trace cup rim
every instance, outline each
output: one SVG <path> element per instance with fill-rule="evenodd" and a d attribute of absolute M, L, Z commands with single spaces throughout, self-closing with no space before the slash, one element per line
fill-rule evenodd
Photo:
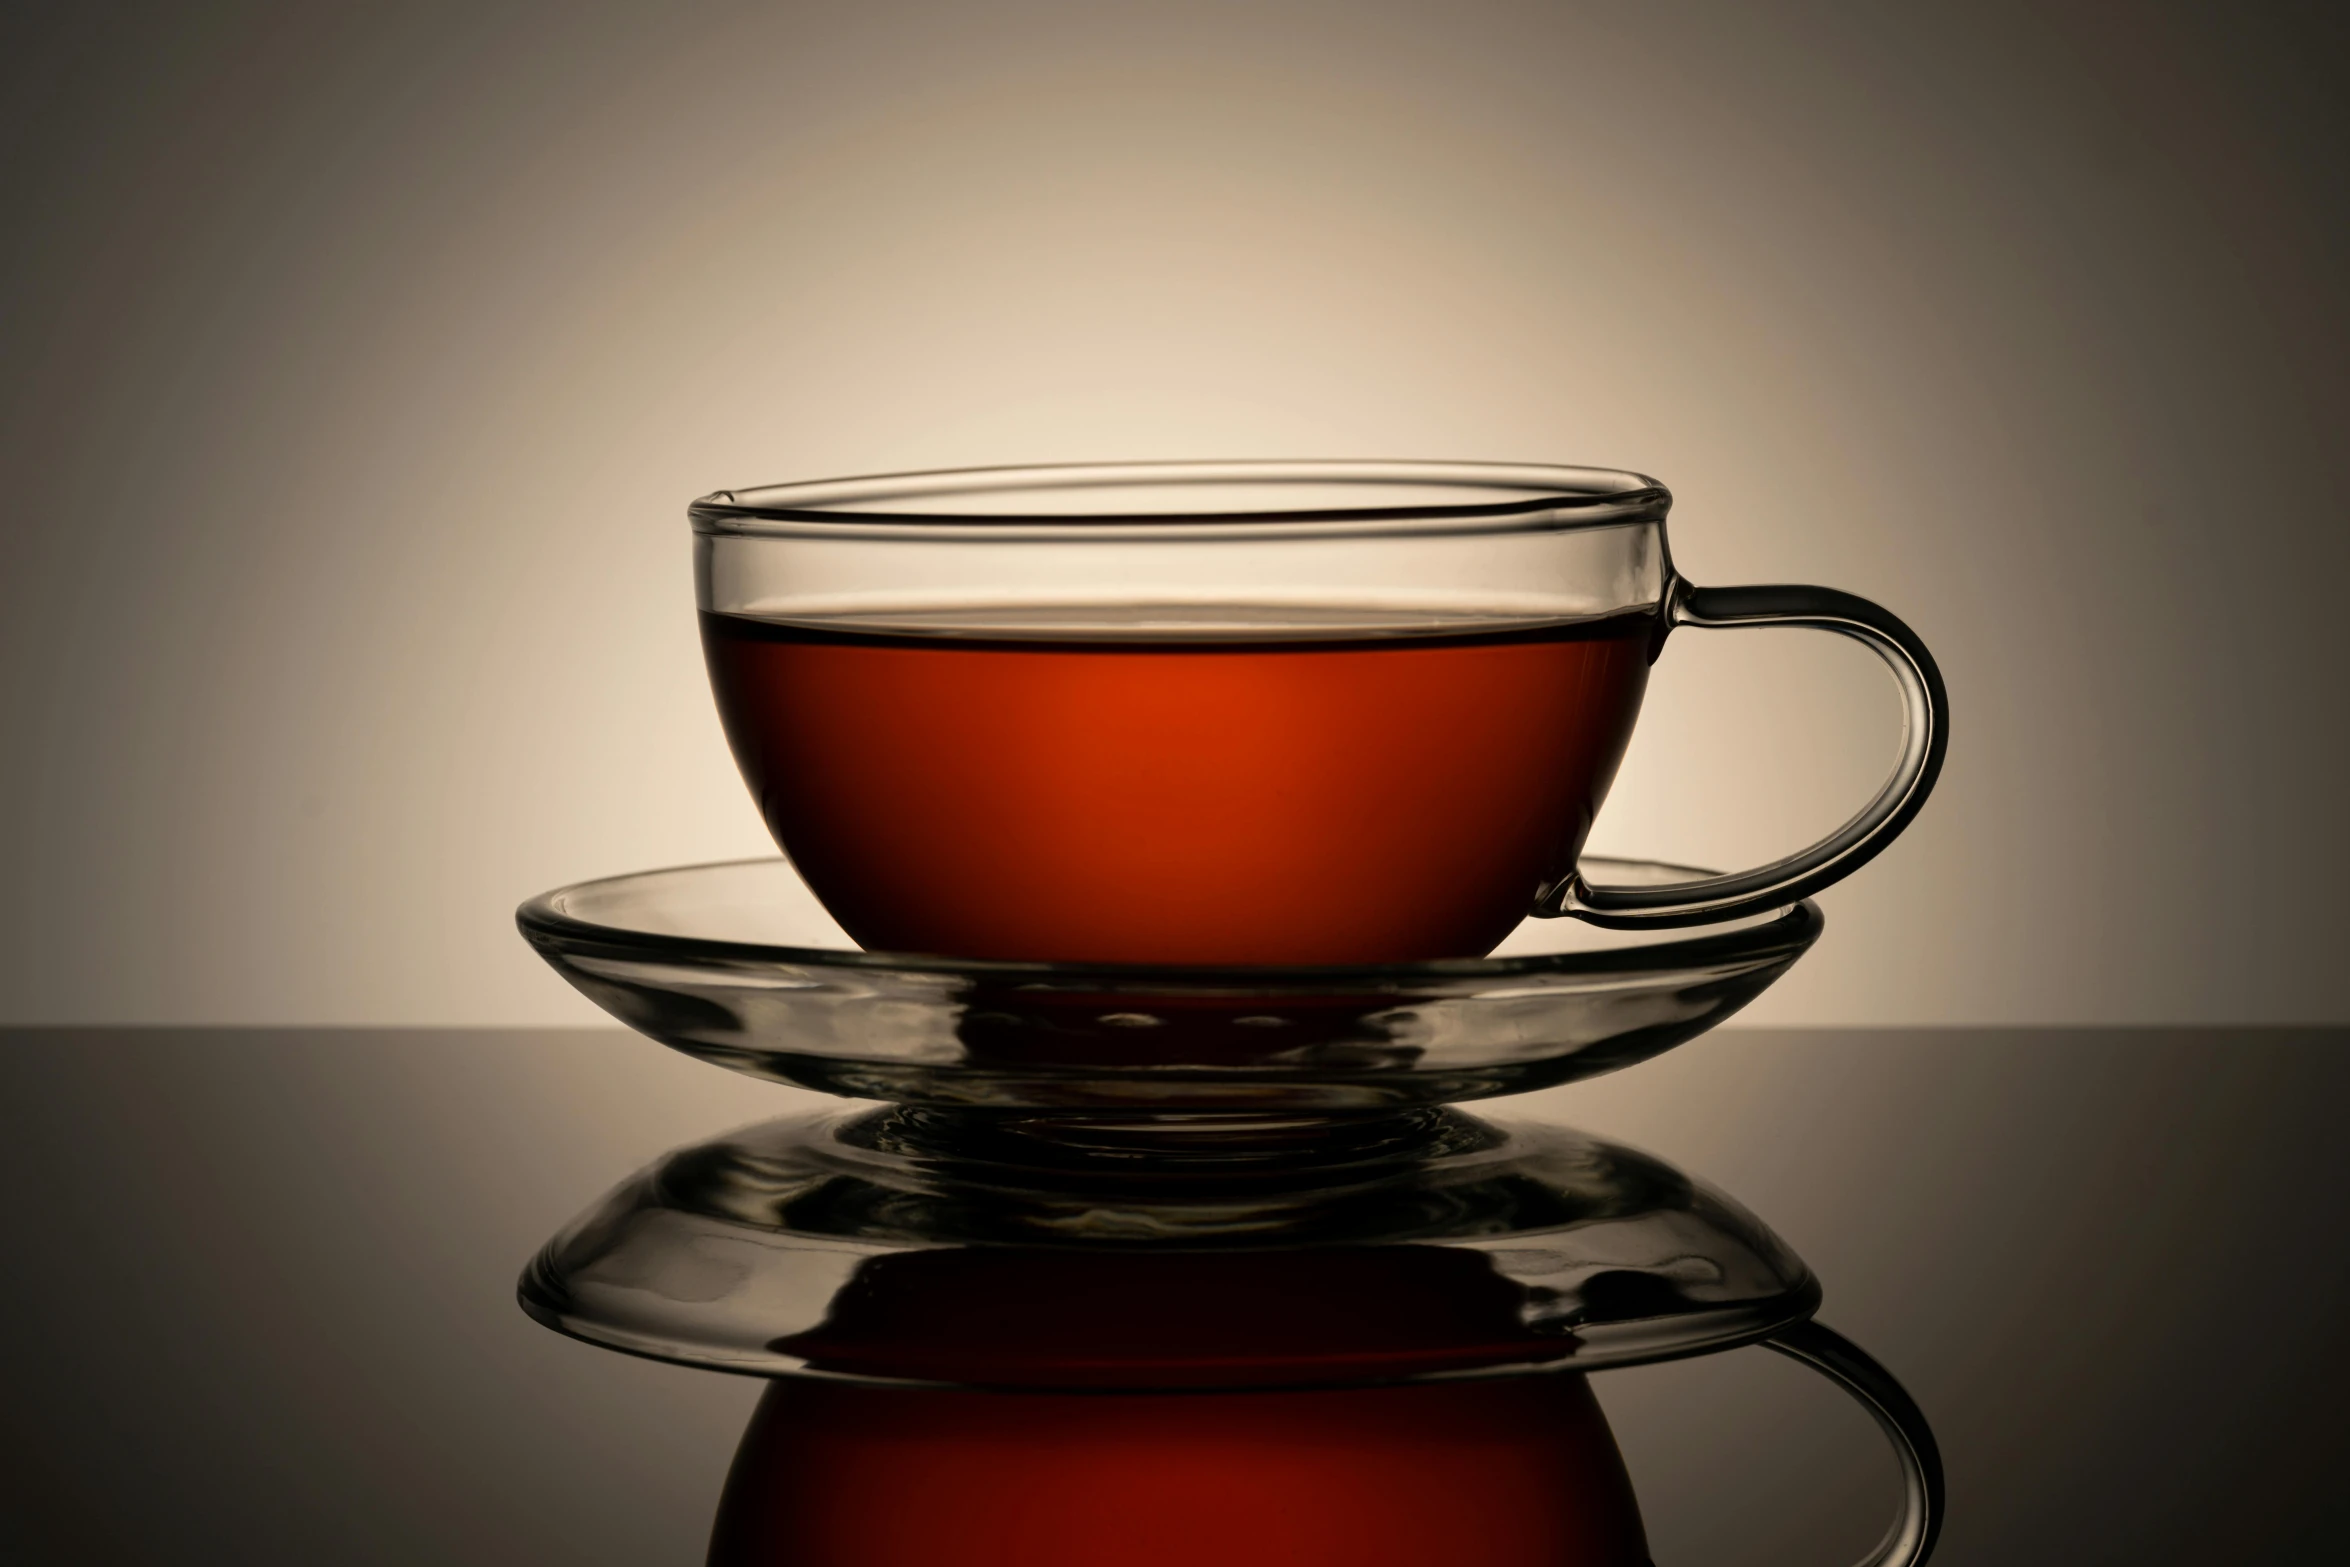
<path fill-rule="evenodd" d="M 875 474 L 717 491 L 691 502 L 687 511 L 696 532 L 711 535 L 926 533 L 970 536 L 974 532 L 1041 529 L 1060 537 L 1093 533 L 1203 534 L 1228 537 L 1236 531 L 1329 534 L 1407 530 L 1468 533 L 1580 528 L 1662 520 L 1672 497 L 1661 482 L 1637 472 L 1570 465 L 1456 461 L 1247 459 L 1241 460 L 1014 465 Z M 1211 500 L 1217 486 L 1231 492 L 1291 485 L 1367 491 L 1362 504 L 1284 506 Z M 1102 492 L 1145 490 L 1196 489 L 1208 504 L 1144 510 L 1108 506 L 1061 509 L 1042 503 Z M 1457 492 L 1460 498 L 1382 505 L 1369 503 L 1381 486 Z M 1038 505 L 1017 504 L 1022 491 L 1038 497 Z"/>

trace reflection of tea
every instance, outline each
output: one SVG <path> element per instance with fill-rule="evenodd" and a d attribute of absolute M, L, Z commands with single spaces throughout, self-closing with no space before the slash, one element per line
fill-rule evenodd
<path fill-rule="evenodd" d="M 1569 1360 L 1577 1341 L 1526 1326 L 1523 1293 L 1477 1253 L 1433 1245 L 1159 1252 L 1144 1248 L 944 1247 L 867 1259 L 819 1329 L 781 1342 L 821 1372 L 949 1384 L 924 1388 L 776 1379 L 745 1434 L 712 1536 L 711 1567 L 937 1567 L 941 1564 L 1064 1567 L 1635 1567 L 1648 1561 L 1637 1504 L 1608 1426 L 1583 1377 L 1566 1372 L 1391 1386 L 1350 1386 L 1441 1372 Z"/>
<path fill-rule="evenodd" d="M 705 643 L 727 736 L 774 835 L 841 926 L 867 947 L 994 958 L 1244 964 L 1390 961 L 1484 954 L 1523 917 L 1542 883 L 1571 869 L 1628 739 L 1657 639 L 1652 613 L 1493 632 L 1320 636 L 1309 640 L 1069 639 L 846 633 L 705 614 Z"/>
<path fill-rule="evenodd" d="M 1356 1567 L 1643 1567 L 1650 1562 L 1635 1499 L 1603 1415 L 1581 1376 L 1556 1375 L 1315 1391 L 1169 1394 L 1000 1392 L 777 1379 L 759 1404 L 728 1483 L 707 1560 L 714 1567 Z"/>

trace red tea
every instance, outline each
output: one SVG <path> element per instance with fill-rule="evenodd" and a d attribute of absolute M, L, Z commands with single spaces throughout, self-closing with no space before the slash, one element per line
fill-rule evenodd
<path fill-rule="evenodd" d="M 1572 868 L 1628 740 L 1657 640 L 1653 613 L 1497 632 L 1351 635 L 1306 640 L 1096 639 L 847 633 L 705 613 L 704 641 L 727 737 L 773 835 L 838 922 L 865 947 L 986 958 L 1147 963 L 1360 963 L 1483 955 L 1520 922 L 1543 883 Z"/>

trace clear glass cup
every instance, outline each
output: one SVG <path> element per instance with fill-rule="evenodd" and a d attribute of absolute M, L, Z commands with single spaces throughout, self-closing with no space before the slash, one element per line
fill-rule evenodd
<path fill-rule="evenodd" d="M 714 686 L 731 745 L 778 841 L 827 910 L 865 947 L 1007 960 L 1217 964 L 1377 963 L 1481 956 L 1529 913 L 1628 928 L 1709 923 L 1790 904 L 1852 873 L 1905 827 L 1931 790 L 1947 741 L 1946 695 L 1931 656 L 1905 624 L 1869 601 L 1819 587 L 1696 588 L 1672 569 L 1663 485 L 1634 473 L 1506 464 L 1247 462 L 1011 468 L 850 479 L 714 494 L 694 503 L 698 594 Z M 1849 821 L 1815 845 L 1756 870 L 1655 885 L 1593 884 L 1577 870 L 1584 842 L 1629 739 L 1650 664 L 1676 627 L 1809 626 L 1857 638 L 1884 657 L 1904 695 L 1904 739 L 1891 777 Z"/>

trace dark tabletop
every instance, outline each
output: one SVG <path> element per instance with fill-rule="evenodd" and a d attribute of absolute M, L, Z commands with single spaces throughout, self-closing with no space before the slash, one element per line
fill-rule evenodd
<path fill-rule="evenodd" d="M 787 1110 L 800 1096 L 729 1077 L 617 1032 L 77 1030 L 0 1035 L 0 1160 L 11 1196 L 0 1307 L 0 1558 L 12 1562 L 695 1564 L 754 1383 L 601 1353 L 535 1327 L 511 1303 L 514 1273 L 553 1229 L 663 1148 Z M 1861 1342 L 1907 1382 L 1939 1429 L 1952 1483 L 1943 1563 L 2197 1562 L 2312 1555 L 2350 1529 L 2345 1457 L 2350 1031 L 1725 1031 L 1610 1079 L 1480 1109 L 1566 1121 L 1645 1147 L 1737 1196 L 1808 1258 L 1827 1286 L 1824 1319 Z M 1847 1562 L 1870 1544 L 1892 1504 L 1893 1468 L 1861 1414 L 1789 1361 L 1749 1350 L 1595 1379 L 1634 1471 L 1661 1567 Z"/>

